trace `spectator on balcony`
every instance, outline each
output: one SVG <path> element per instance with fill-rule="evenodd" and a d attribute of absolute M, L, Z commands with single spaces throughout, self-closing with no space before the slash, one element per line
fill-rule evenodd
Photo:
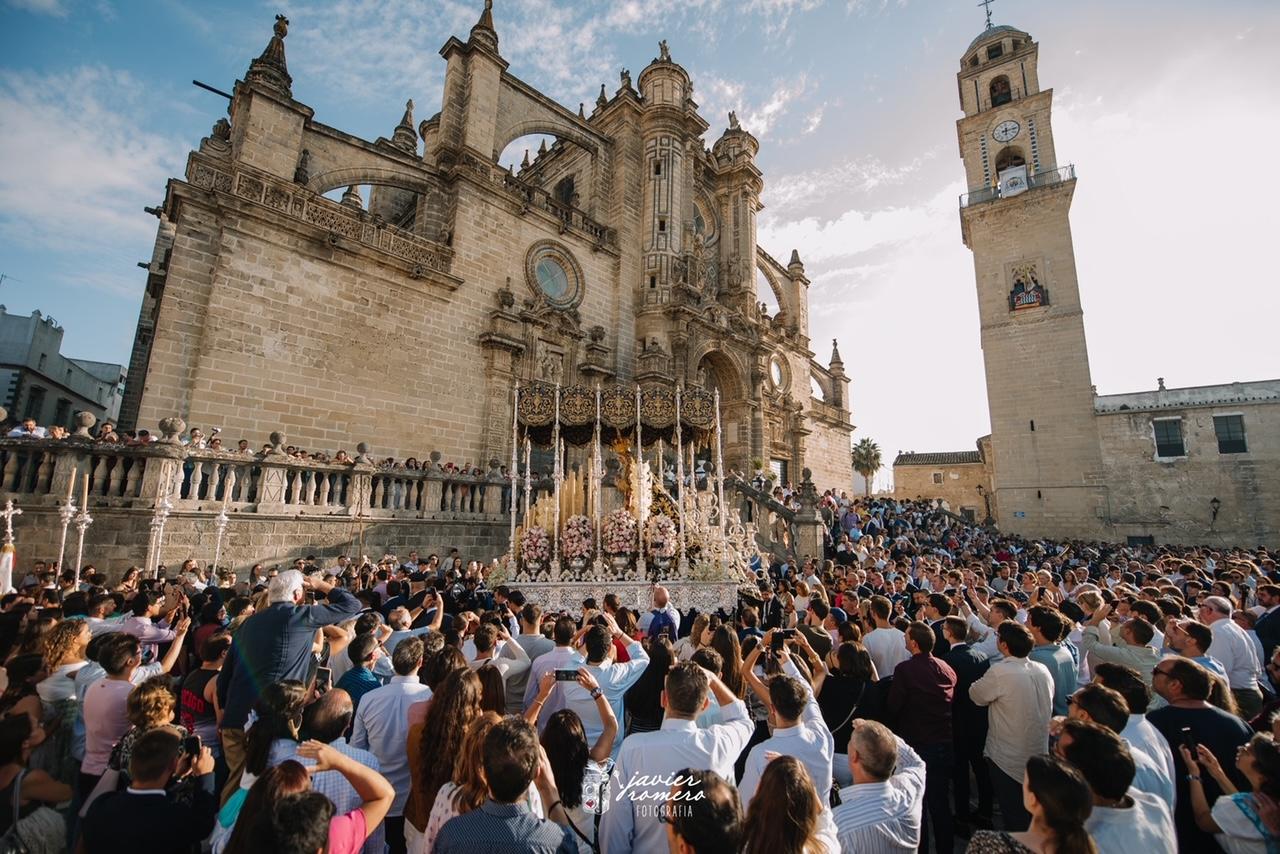
<path fill-rule="evenodd" d="M 11 429 L 7 435 L 10 438 L 47 438 L 47 431 L 42 427 L 38 426 L 35 418 L 25 418 L 20 424 Z"/>

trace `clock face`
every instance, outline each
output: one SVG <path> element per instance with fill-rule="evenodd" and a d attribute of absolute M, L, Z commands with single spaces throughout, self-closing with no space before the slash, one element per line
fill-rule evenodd
<path fill-rule="evenodd" d="M 998 142 L 1005 143 L 1009 142 L 1018 136 L 1020 129 L 1018 122 L 1011 120 L 1007 120 L 997 125 L 993 132 L 993 136 Z"/>

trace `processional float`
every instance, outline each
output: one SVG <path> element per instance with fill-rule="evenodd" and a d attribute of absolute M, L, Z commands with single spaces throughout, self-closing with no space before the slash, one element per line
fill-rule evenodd
<path fill-rule="evenodd" d="M 755 530 L 725 505 L 719 392 L 692 387 L 610 385 L 592 388 L 535 382 L 513 388 L 510 524 L 509 551 L 489 582 L 519 585 L 526 595 L 550 608 L 576 609 L 584 599 L 615 591 L 627 605 L 645 605 L 653 582 L 667 587 L 678 604 L 710 611 L 735 607 L 739 588 L 754 578 L 747 566 L 754 552 Z M 552 449 L 550 484 L 532 470 L 534 446 Z M 585 463 L 566 471 L 569 448 Z"/>

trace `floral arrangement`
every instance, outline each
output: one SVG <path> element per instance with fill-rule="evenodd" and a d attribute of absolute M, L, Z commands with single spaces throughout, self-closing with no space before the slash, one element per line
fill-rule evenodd
<path fill-rule="evenodd" d="M 695 581 L 711 581 L 722 580 L 719 566 L 711 561 L 704 558 L 700 558 L 692 563 L 688 573 L 688 579 Z"/>
<path fill-rule="evenodd" d="M 570 517 L 565 525 L 561 543 L 563 553 L 566 558 L 571 560 L 588 558 L 592 552 L 593 528 L 590 518 L 580 514 Z"/>
<path fill-rule="evenodd" d="M 609 555 L 627 555 L 633 553 L 636 549 L 636 541 L 638 525 L 634 517 L 626 509 L 620 509 L 612 512 L 605 518 L 602 531 L 603 549 Z"/>
<path fill-rule="evenodd" d="M 646 523 L 646 537 L 650 556 L 661 559 L 670 559 L 675 557 L 677 549 L 677 531 L 675 522 L 667 515 L 659 513 L 651 516 Z"/>
<path fill-rule="evenodd" d="M 542 563 L 549 559 L 551 551 L 551 543 L 546 530 L 539 526 L 532 526 L 523 531 L 520 540 L 520 550 L 523 560 L 527 563 L 535 562 Z"/>

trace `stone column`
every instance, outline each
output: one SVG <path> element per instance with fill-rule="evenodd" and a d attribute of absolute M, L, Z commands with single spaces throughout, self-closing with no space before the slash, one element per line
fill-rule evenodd
<path fill-rule="evenodd" d="M 796 556 L 801 559 L 806 554 L 818 561 L 824 558 L 823 541 L 824 522 L 818 509 L 819 496 L 811 477 L 811 471 L 805 467 L 799 493 L 800 508 L 795 514 L 796 538 Z"/>
<path fill-rule="evenodd" d="M 489 462 L 489 469 L 485 477 L 485 482 L 483 488 L 483 508 L 486 516 L 501 517 L 503 513 L 501 495 L 506 481 L 500 471 L 500 461 L 496 458 L 491 458 Z"/>

